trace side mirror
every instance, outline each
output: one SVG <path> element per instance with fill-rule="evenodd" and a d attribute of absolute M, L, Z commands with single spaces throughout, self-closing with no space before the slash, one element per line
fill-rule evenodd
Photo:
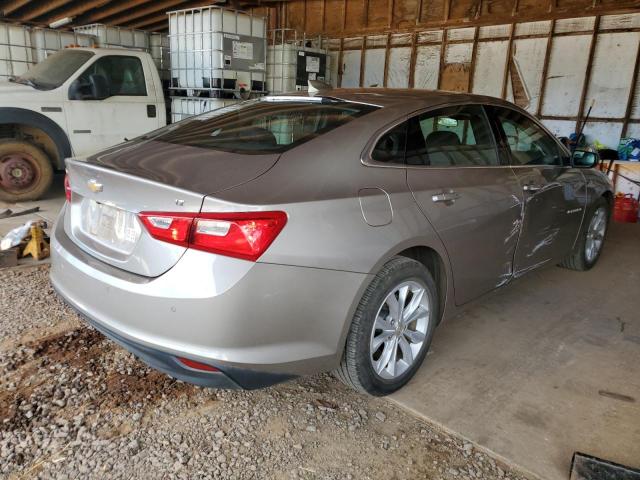
<path fill-rule="evenodd" d="M 572 165 L 577 168 L 592 168 L 596 167 L 600 163 L 600 159 L 597 153 L 595 152 L 580 150 L 575 150 L 572 155 Z"/>

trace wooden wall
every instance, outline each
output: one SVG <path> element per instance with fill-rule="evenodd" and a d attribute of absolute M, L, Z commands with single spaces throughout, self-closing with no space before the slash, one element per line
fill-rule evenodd
<path fill-rule="evenodd" d="M 442 27 L 468 25 L 487 25 L 507 22 L 552 19 L 631 12 L 640 9 L 640 0 L 292 0 L 287 2 L 276 3 L 272 6 L 252 9 L 256 13 L 268 16 L 271 28 L 291 28 L 309 35 L 322 34 L 334 37 L 352 36 L 357 34 L 408 31 L 430 27 Z"/>

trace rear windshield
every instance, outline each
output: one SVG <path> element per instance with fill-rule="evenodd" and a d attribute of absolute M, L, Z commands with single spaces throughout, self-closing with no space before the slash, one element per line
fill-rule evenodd
<path fill-rule="evenodd" d="M 156 132 L 152 139 L 158 141 L 238 153 L 253 154 L 278 153 L 288 150 L 351 121 L 378 108 L 370 105 L 339 101 L 328 101 L 324 99 L 318 102 L 302 101 L 252 100 L 216 110 L 191 118 Z"/>

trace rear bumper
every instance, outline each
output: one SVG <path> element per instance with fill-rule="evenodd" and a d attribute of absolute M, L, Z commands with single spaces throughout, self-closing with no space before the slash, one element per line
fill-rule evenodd
<path fill-rule="evenodd" d="M 99 330 L 155 368 L 187 382 L 213 387 L 228 388 L 236 387 L 251 388 L 263 387 L 301 375 L 330 370 L 338 365 L 349 321 L 370 276 L 364 274 L 271 264 L 253 263 L 190 250 L 167 273 L 155 278 L 138 276 L 113 267 L 86 254 L 65 233 L 59 220 L 53 231 L 51 281 L 58 294 Z M 176 355 L 215 366 L 222 374 L 194 371 L 177 362 Z"/>

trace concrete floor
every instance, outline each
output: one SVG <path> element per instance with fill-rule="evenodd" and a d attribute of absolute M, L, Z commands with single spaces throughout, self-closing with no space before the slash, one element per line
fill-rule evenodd
<path fill-rule="evenodd" d="M 64 188 L 64 174 L 55 174 L 52 186 L 45 196 L 40 200 L 31 202 L 9 203 L 0 201 L 0 211 L 9 208 L 15 213 L 34 207 L 40 207 L 40 211 L 34 214 L 30 214 L 21 216 L 0 219 L 0 237 L 4 236 L 9 231 L 14 228 L 24 224 L 30 220 L 45 220 L 50 228 L 63 205 L 65 201 Z"/>
<path fill-rule="evenodd" d="M 412 382 L 392 397 L 395 402 L 447 430 L 455 432 L 489 450 L 525 471 L 549 480 L 568 479 L 572 454 L 577 451 L 640 468 L 640 224 L 613 224 L 599 264 L 589 272 L 578 272 L 552 267 L 534 273 L 476 303 L 460 316 L 440 326 L 432 345 L 432 352 Z"/>

